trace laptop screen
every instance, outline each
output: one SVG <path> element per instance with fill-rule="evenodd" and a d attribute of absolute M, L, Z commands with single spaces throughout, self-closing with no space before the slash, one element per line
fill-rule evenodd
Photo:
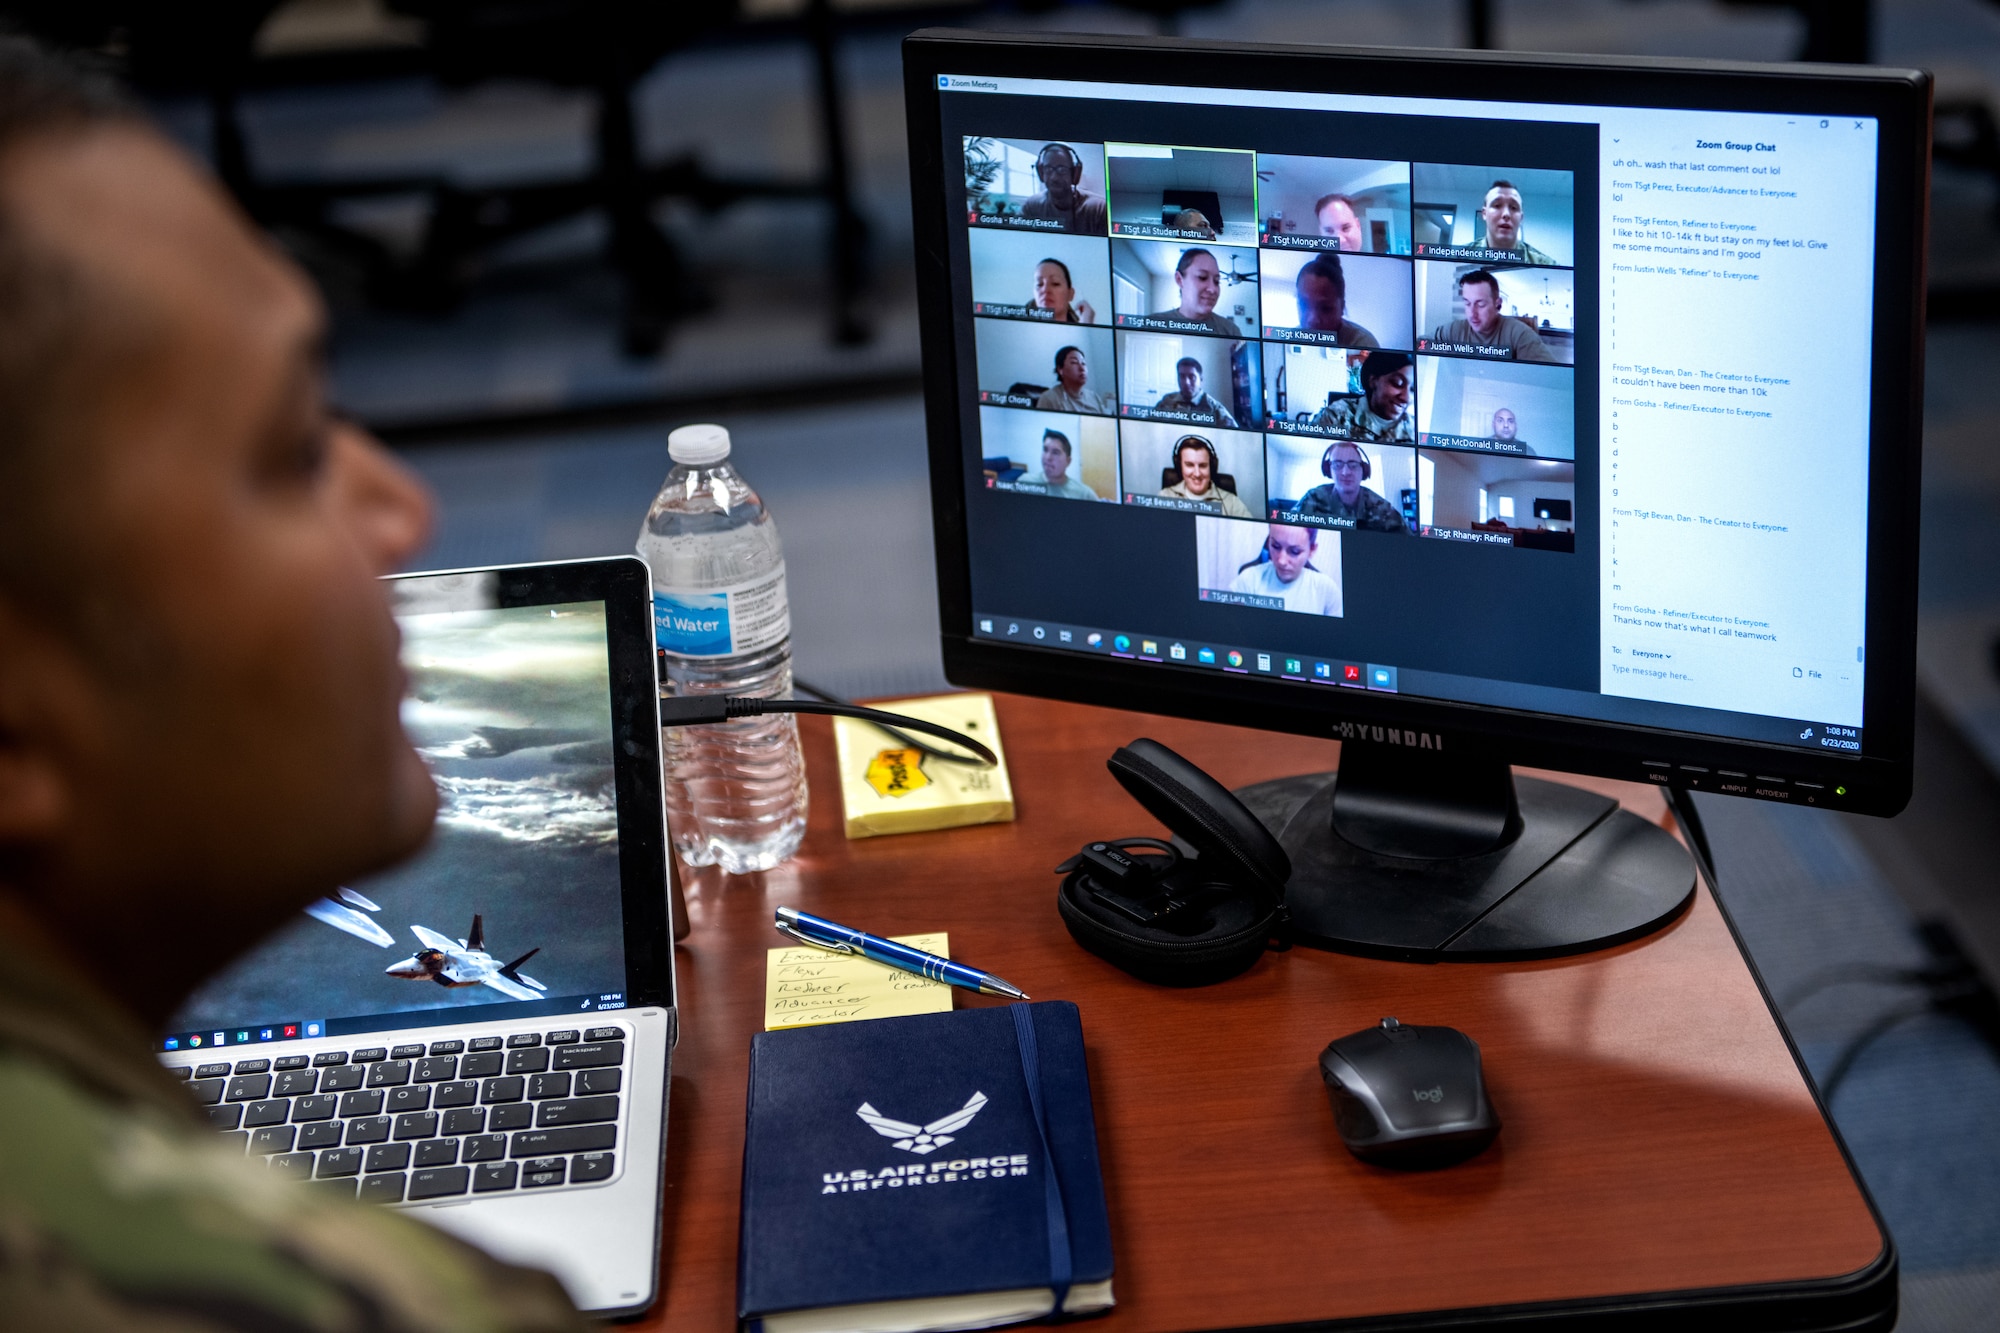
<path fill-rule="evenodd" d="M 611 646 L 606 603 L 600 599 L 507 607 L 491 594 L 494 574 L 400 580 L 395 585 L 409 688 L 403 711 L 405 729 L 432 769 L 441 798 L 435 832 L 419 856 L 384 873 L 341 887 L 192 994 L 171 1022 L 163 1049 L 179 1051 L 503 1018 L 587 1013 L 625 1007 L 628 970 L 621 876 Z"/>

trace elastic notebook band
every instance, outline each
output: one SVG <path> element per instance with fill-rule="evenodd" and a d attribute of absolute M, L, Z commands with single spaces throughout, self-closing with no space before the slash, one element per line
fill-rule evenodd
<path fill-rule="evenodd" d="M 1066 1214 L 1045 1119 L 1037 1046 L 1030 1004 L 1018 1003 L 1010 1006 L 1036 1130 L 1042 1147 L 1051 1283 L 1056 1297 L 1052 1314 L 1059 1317 L 1063 1314 L 1073 1275 L 1073 1265 Z"/>

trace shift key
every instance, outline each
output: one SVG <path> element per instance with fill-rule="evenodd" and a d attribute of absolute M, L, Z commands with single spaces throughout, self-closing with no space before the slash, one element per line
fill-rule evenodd
<path fill-rule="evenodd" d="M 521 1131 L 512 1135 L 507 1155 L 515 1159 L 544 1157 L 591 1151 L 604 1151 L 615 1147 L 616 1127 L 608 1123 L 559 1129 Z"/>
<path fill-rule="evenodd" d="M 545 1128 L 596 1123 L 616 1120 L 619 1108 L 619 1098 L 614 1095 L 546 1101 L 538 1109 L 537 1128 Z"/>

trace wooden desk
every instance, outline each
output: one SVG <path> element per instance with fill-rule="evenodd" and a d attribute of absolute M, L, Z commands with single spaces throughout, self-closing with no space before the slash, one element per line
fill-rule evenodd
<path fill-rule="evenodd" d="M 1519 1306 L 1653 1314 L 1648 1327 L 1890 1328 L 1894 1320 L 1894 1254 L 1804 1081 L 1724 919 L 1704 888 L 1687 915 L 1654 937 L 1596 955 L 1508 965 L 1391 963 L 1300 949 L 1268 955 L 1241 978 L 1187 992 L 1144 985 L 1082 951 L 1055 912 L 1055 865 L 1091 837 L 1159 832 L 1103 767 L 1115 746 L 1143 734 L 1170 745 L 1230 786 L 1337 766 L 1338 744 L 1002 695 L 998 709 L 1019 808 L 1016 823 L 850 842 L 842 838 L 830 732 L 821 718 L 803 720 L 814 801 L 804 852 L 760 877 L 688 876 L 692 934 L 680 951 L 681 1035 L 672 1075 L 663 1300 L 643 1327 L 724 1331 L 732 1325 L 748 1039 L 760 1024 L 772 908 L 790 904 L 887 934 L 948 928 L 954 951 L 1043 998 L 1071 998 L 1082 1008 L 1117 1263 L 1117 1311 L 1089 1326 L 1101 1333 L 1137 1333 L 1341 1321 L 1370 1325 L 1397 1314 Z M 1460 1027 L 1481 1043 L 1492 1097 L 1506 1124 L 1496 1146 L 1471 1163 L 1433 1174 L 1403 1174 L 1362 1165 L 1339 1143 L 1315 1063 L 1327 1041 L 1388 1016 Z M 1660 794 L 1628 783 L 1589 783 L 1665 822 Z"/>

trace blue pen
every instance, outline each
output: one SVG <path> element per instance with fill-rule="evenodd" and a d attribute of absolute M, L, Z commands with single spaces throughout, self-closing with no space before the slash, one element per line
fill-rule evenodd
<path fill-rule="evenodd" d="M 858 954 L 880 964 L 980 993 L 1025 1000 L 1029 998 L 1023 991 L 992 975 L 940 956 L 855 929 L 787 907 L 776 908 L 776 929 L 810 946 L 836 952 Z"/>

